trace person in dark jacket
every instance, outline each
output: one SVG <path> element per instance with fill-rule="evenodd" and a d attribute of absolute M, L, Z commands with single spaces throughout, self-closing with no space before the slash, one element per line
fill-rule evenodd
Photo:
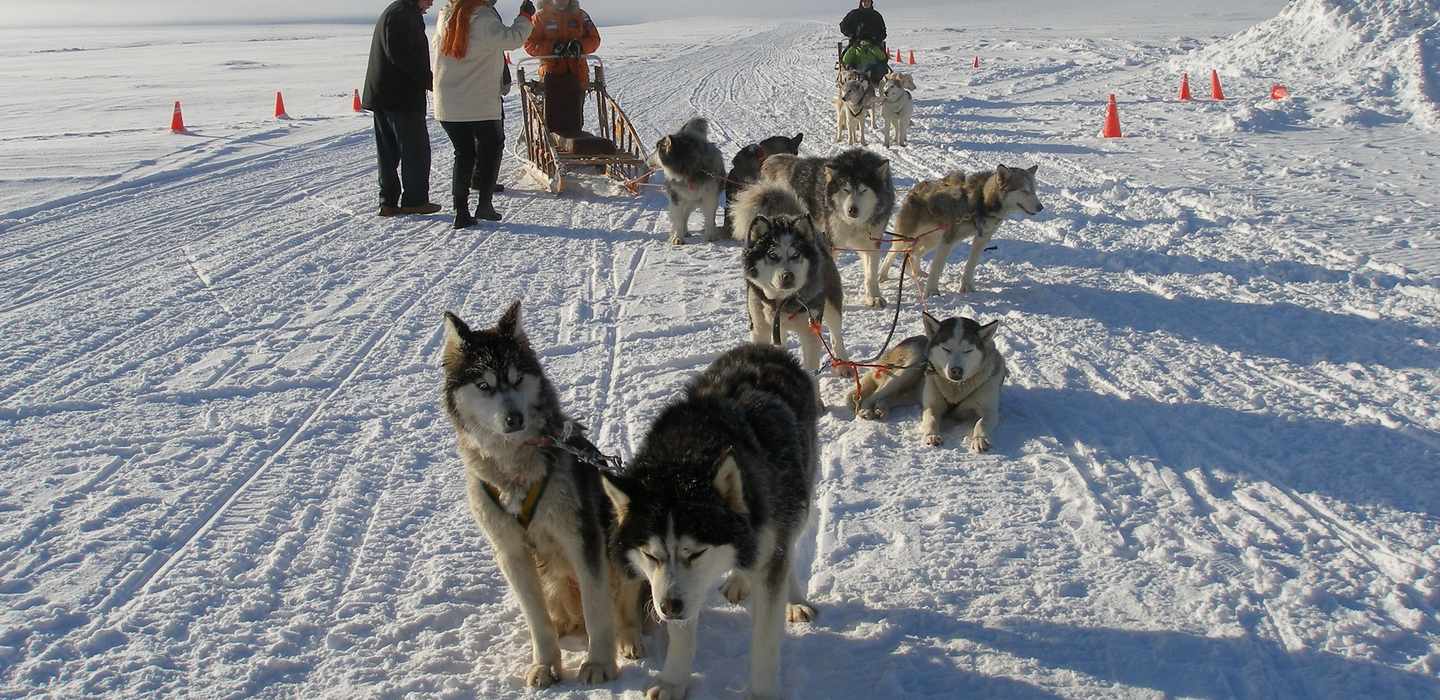
<path fill-rule="evenodd" d="M 843 35 L 849 39 L 849 45 L 842 57 L 842 62 L 864 72 L 872 83 L 877 85 L 889 71 L 889 53 L 885 45 L 887 34 L 885 23 L 882 16 L 873 7 L 873 0 L 860 0 L 859 7 L 850 11 L 841 22 L 840 28 Z"/>
<path fill-rule="evenodd" d="M 427 105 L 426 93 L 434 86 L 424 16 L 435 0 L 395 0 L 384 11 L 375 25 L 361 106 L 373 114 L 379 166 L 380 203 L 379 215 L 383 217 L 404 214 L 426 214 L 439 212 L 440 206 L 429 202 L 429 175 L 431 163 L 431 147 L 426 115 Z"/>

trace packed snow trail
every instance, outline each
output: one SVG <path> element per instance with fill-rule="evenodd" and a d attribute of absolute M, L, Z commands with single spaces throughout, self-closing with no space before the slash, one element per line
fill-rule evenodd
<path fill-rule="evenodd" d="M 1011 369 L 992 455 L 975 456 L 958 447 L 959 426 L 940 450 L 920 446 L 915 408 L 897 410 L 886 423 L 856 422 L 842 407 L 847 381 L 826 376 L 818 511 L 802 553 L 820 620 L 792 628 L 784 647 L 784 688 L 789 697 L 1440 697 L 1440 352 L 1440 256 L 1424 236 L 1436 220 L 1425 208 L 1403 223 L 1356 214 L 1422 188 L 1438 139 L 1398 124 L 1364 138 L 1403 144 L 1413 163 L 1386 193 L 1328 203 L 1305 173 L 1262 179 L 1294 144 L 1282 134 L 1213 131 L 1234 115 L 1208 104 L 1189 115 L 1157 100 L 1130 108 L 1135 138 L 1112 144 L 1093 138 L 1105 91 L 1154 81 L 1189 43 L 997 29 L 984 34 L 899 20 L 891 43 L 917 47 L 917 115 L 911 148 L 891 151 L 898 188 L 951 170 L 1039 164 L 1046 215 L 1003 228 L 970 296 L 956 293 L 956 264 L 933 311 L 1004 320 L 998 338 Z M 260 153 L 238 143 L 178 155 L 174 171 L 0 216 L 0 444 L 6 456 L 0 508 L 0 692 L 13 695 L 372 696 L 518 697 L 529 637 L 481 534 L 467 513 L 452 431 L 437 408 L 441 311 L 487 326 L 513 298 L 568 411 L 591 425 L 601 448 L 628 456 L 684 381 L 747 335 L 735 244 L 670 246 L 662 193 L 542 195 L 506 167 L 503 225 L 455 233 L 447 215 L 397 220 L 374 219 L 373 146 L 364 119 L 295 124 L 286 140 Z M 611 88 L 649 141 L 698 114 L 708 117 L 727 157 L 749 140 L 804 131 L 806 154 L 831 153 L 833 28 L 820 24 L 664 23 L 607 30 Z M 749 616 L 717 599 L 702 626 L 694 697 L 732 697 L 747 684 Z M 857 356 L 877 350 L 891 315 L 850 304 L 844 326 Z M 650 657 L 601 689 L 639 697 L 663 662 L 663 634 L 649 637 Z M 1349 156 L 1307 147 L 1314 167 L 1355 172 Z M 435 128 L 435 193 L 448 186 L 448 145 Z M 1370 231 L 1413 243 L 1363 251 Z M 587 698 L 597 691 L 565 683 L 545 695 Z M 1334 234 L 1332 215 L 1348 208 L 1351 238 Z M 859 262 L 841 257 L 848 290 L 858 287 Z M 969 71 L 974 46 L 986 52 L 988 70 Z M 902 314 L 902 333 L 920 329 L 913 305 Z M 1309 146 L 1341 133 L 1289 136 Z"/>

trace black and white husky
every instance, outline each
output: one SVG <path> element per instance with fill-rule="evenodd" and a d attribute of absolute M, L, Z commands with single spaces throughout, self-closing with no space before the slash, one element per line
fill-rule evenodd
<path fill-rule="evenodd" d="M 745 248 L 742 256 L 752 339 L 754 343 L 783 345 L 784 332 L 796 333 L 800 343 L 804 368 L 813 371 L 818 369 L 821 356 L 821 341 L 810 328 L 811 321 L 823 321 L 831 336 L 831 348 L 837 358 L 848 359 L 842 332 L 843 308 L 843 284 L 825 238 L 817 231 L 804 207 L 789 188 L 770 182 L 750 186 L 737 199 L 734 209 L 735 223 L 745 227 Z"/>
<path fill-rule="evenodd" d="M 671 244 L 681 245 L 688 234 L 688 217 L 698 209 L 701 213 L 705 240 L 715 241 L 725 237 L 715 221 L 725 170 L 723 155 L 718 147 L 708 140 L 708 121 L 702 118 L 693 118 L 676 133 L 664 137 L 656 143 L 656 155 L 666 176 L 665 187 L 669 203 L 668 211 L 672 226 Z"/>
<path fill-rule="evenodd" d="M 876 308 L 885 304 L 879 289 L 879 279 L 882 239 L 896 201 L 889 160 L 863 149 L 850 149 L 832 158 L 803 158 L 782 155 L 769 158 L 761 168 L 762 179 L 784 184 L 797 194 L 819 227 L 826 232 L 833 247 L 858 250 L 864 270 L 865 304 Z"/>
<path fill-rule="evenodd" d="M 992 433 L 999 421 L 1000 390 L 1007 373 L 1005 362 L 993 339 L 999 320 L 983 325 L 971 319 L 959 317 L 941 321 L 925 312 L 924 321 L 925 335 L 908 338 L 886 353 L 877 364 L 889 367 L 871 369 L 862 378 L 859 393 L 851 396 L 851 406 L 861 418 L 879 420 L 894 405 L 920 399 L 922 406 L 920 432 L 925 445 L 942 445 L 941 419 L 952 414 L 973 413 L 979 417 L 965 443 L 975 452 L 986 452 L 991 447 Z"/>
<path fill-rule="evenodd" d="M 602 683 L 617 677 L 617 626 L 620 655 L 634 659 L 642 655 L 639 585 L 625 582 L 606 549 L 612 521 L 611 502 L 604 496 L 597 468 L 578 462 L 573 454 L 598 454 L 579 428 L 562 412 L 557 395 L 520 327 L 518 301 L 507 310 L 494 328 L 474 332 L 455 314 L 445 313 L 446 339 L 443 352 L 443 408 L 457 431 L 459 453 L 465 466 L 469 509 L 492 545 L 498 564 L 519 603 L 530 632 L 533 659 L 524 680 L 531 687 L 549 687 L 562 676 L 559 636 L 584 633 L 588 638 L 588 654 L 577 674 L 582 683 Z"/>
<path fill-rule="evenodd" d="M 803 598 L 804 588 L 792 569 L 793 548 L 809 517 L 818 462 L 816 438 L 818 410 L 813 399 L 813 380 L 788 353 L 773 347 L 749 344 L 725 353 L 689 385 L 681 399 L 666 408 L 656 420 L 624 474 L 603 477 L 619 521 L 611 550 L 626 566 L 648 580 L 654 609 L 668 629 L 669 645 L 663 669 L 649 699 L 682 699 L 690 683 L 700 611 L 727 571 L 733 572 L 723 591 L 732 602 L 752 599 L 751 698 L 778 698 L 780 647 L 786 621 L 810 621 L 816 612 Z"/>

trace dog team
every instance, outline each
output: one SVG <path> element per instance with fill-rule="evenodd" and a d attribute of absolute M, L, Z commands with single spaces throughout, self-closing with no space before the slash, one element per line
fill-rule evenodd
<path fill-rule="evenodd" d="M 772 137 L 740 149 L 728 170 L 703 118 L 694 118 L 656 144 L 675 245 L 684 243 L 691 214 L 700 211 L 705 241 L 740 240 L 751 341 L 721 355 L 657 416 L 632 459 L 623 468 L 610 464 L 564 409 L 523 329 L 520 301 L 511 305 L 493 327 L 473 329 L 455 314 L 445 313 L 442 405 L 457 434 L 471 513 L 492 544 L 499 567 L 513 590 L 530 632 L 531 660 L 523 680 L 529 688 L 546 688 L 562 679 L 561 636 L 585 636 L 587 654 L 573 676 L 582 684 L 606 683 L 619 675 L 618 660 L 644 657 L 643 633 L 652 620 L 665 625 L 668 646 L 662 669 L 647 692 L 647 700 L 680 700 L 691 686 L 699 619 L 711 590 L 752 610 L 750 698 L 780 698 L 780 647 L 786 624 L 811 622 L 817 614 L 793 561 L 797 541 L 810 517 L 819 462 L 817 423 L 822 410 L 817 377 L 825 349 L 838 361 L 848 359 L 842 326 L 846 295 L 835 254 L 854 250 L 863 262 L 861 296 L 866 307 L 885 306 L 880 288 L 895 260 L 933 296 L 953 246 L 971 241 L 960 291 L 972 292 L 978 257 L 1007 218 L 1041 213 L 1033 167 L 956 174 L 916 184 L 899 206 L 888 160 L 856 147 L 829 158 L 799 156 L 803 135 Z M 998 320 L 983 325 L 969 318 L 939 319 L 925 313 L 923 334 L 898 342 L 860 377 L 842 361 L 835 367 L 857 381 L 848 403 L 859 419 L 882 420 L 893 405 L 920 402 L 920 440 L 933 447 L 943 444 L 942 419 L 963 414 L 978 418 L 964 442 L 975 453 L 990 450 L 1007 366 L 994 341 Z M 884 118 L 885 143 L 907 144 L 914 81 L 892 72 L 873 88 L 862 72 L 841 69 L 837 85 L 837 139 L 865 144 L 865 119 Z M 788 332 L 800 340 L 799 362 L 782 348 Z M 935 252 L 928 275 L 920 270 L 920 256 Z M 715 222 L 724 192 L 723 226 Z"/>

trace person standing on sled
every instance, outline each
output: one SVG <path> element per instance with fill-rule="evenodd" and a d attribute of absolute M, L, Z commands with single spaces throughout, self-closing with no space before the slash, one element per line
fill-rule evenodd
<path fill-rule="evenodd" d="M 531 31 L 535 8 L 530 0 L 524 0 L 512 25 L 504 26 L 493 0 L 451 0 L 441 15 L 436 34 L 435 111 L 455 150 L 452 191 L 456 213 L 454 225 L 457 229 L 472 226 L 480 219 L 498 221 L 502 217 L 493 207 L 492 198 L 503 152 L 502 104 L 501 100 L 505 50 L 519 48 Z M 473 180 L 478 180 L 478 204 L 472 216 L 468 207 L 469 190 Z"/>
<path fill-rule="evenodd" d="M 525 50 L 530 56 L 553 57 L 543 59 L 538 73 L 545 93 L 547 129 L 563 136 L 575 136 L 582 131 L 584 124 L 584 96 L 589 78 L 588 64 L 582 56 L 596 52 L 602 40 L 589 15 L 580 8 L 577 0 L 541 0 L 534 21 L 534 29 L 525 44 Z"/>
<path fill-rule="evenodd" d="M 849 11 L 840 24 L 841 32 L 850 42 L 842 57 L 843 64 L 865 73 L 872 84 L 878 85 L 889 71 L 889 55 L 886 47 L 887 31 L 883 17 L 873 7 L 873 0 L 860 0 L 858 8 Z"/>

